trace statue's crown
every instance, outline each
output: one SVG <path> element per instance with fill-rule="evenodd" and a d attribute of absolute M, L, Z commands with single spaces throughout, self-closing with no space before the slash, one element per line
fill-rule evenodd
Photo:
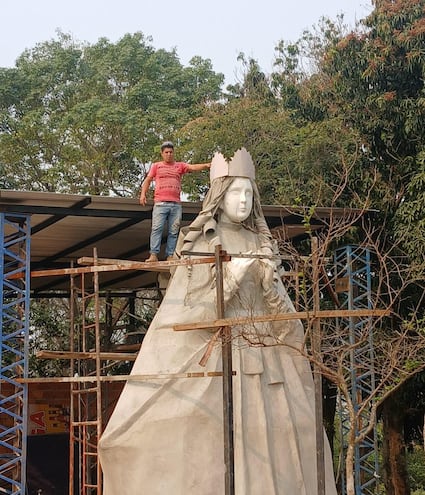
<path fill-rule="evenodd" d="M 216 152 L 211 162 L 210 175 L 210 179 L 211 183 L 216 178 L 225 176 L 246 177 L 251 179 L 255 179 L 255 167 L 250 154 L 244 147 L 236 151 L 230 161 L 226 160 L 222 153 Z"/>

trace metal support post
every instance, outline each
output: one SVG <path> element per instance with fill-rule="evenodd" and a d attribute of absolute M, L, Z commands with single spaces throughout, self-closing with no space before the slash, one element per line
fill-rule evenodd
<path fill-rule="evenodd" d="M 372 309 L 371 292 L 371 254 L 368 248 L 350 245 L 339 249 L 335 253 L 335 270 L 336 290 L 340 303 L 340 308 L 351 310 Z M 373 343 L 373 337 L 370 324 L 371 316 L 352 316 L 345 318 L 340 318 L 337 323 L 343 330 L 346 339 L 353 349 L 350 356 L 350 367 L 349 371 L 351 378 L 351 398 L 357 416 L 363 396 L 370 396 L 375 389 L 375 377 Z M 370 436 L 355 446 L 354 466 L 356 495 L 371 495 L 375 493 L 379 476 L 379 469 L 377 451 L 377 432 L 375 426 Z M 343 398 L 339 395 L 339 411 L 341 423 L 341 444 L 344 452 L 346 448 L 345 436 L 349 425 Z M 356 425 L 357 434 L 361 433 L 363 427 L 361 414 Z M 346 486 L 345 473 L 342 472 L 342 494 L 346 494 Z M 369 332 L 368 338 L 364 339 L 365 332 Z M 368 415 L 367 409 L 363 414 Z"/>
<path fill-rule="evenodd" d="M 1 275 L 0 296 L 0 413 L 2 417 L 0 425 L 0 491 L 13 495 L 24 495 L 26 491 L 27 412 L 28 394 L 27 385 L 18 379 L 28 378 L 28 346 L 29 314 L 30 270 L 30 215 L 25 215 L 0 213 L 0 231 L 1 245 L 0 268 Z"/>

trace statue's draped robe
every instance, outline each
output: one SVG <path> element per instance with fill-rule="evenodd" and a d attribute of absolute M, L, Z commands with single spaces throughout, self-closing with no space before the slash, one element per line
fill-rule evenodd
<path fill-rule="evenodd" d="M 218 377 L 182 378 L 127 382 L 100 442 L 99 449 L 104 475 L 104 495 L 223 495 L 225 472 L 223 442 L 223 422 L 222 379 Z M 299 320 L 233 327 L 233 368 L 237 375 L 233 376 L 235 468 L 235 491 L 237 495 L 317 495 L 314 397 L 313 382 L 309 362 L 295 350 L 276 343 L 285 343 L 299 348 L 303 341 L 303 327 Z M 222 371 L 220 344 L 216 343 L 204 369 L 198 364 L 205 352 L 213 334 L 213 330 L 174 331 L 172 325 L 216 319 L 216 311 L 214 266 L 209 265 L 195 265 L 191 267 L 178 266 L 170 281 L 164 299 L 151 324 L 131 374 L 147 374 Z M 237 259 L 224 264 L 225 317 L 242 316 L 294 310 L 280 279 L 275 278 L 273 290 L 267 287 L 263 262 L 257 260 L 244 271 L 244 260 Z M 230 253 L 243 252 L 259 252 L 258 235 L 241 227 L 218 224 L 217 231 L 222 247 Z M 325 438 L 326 495 L 336 495 L 329 447 Z M 192 247 L 194 252 L 214 252 L 209 239 L 201 235 Z M 276 304 L 273 294 L 280 296 Z"/>

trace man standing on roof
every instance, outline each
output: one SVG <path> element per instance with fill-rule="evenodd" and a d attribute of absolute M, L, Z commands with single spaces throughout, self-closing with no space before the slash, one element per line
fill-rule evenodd
<path fill-rule="evenodd" d="M 174 159 L 174 146 L 172 142 L 167 141 L 161 144 L 161 154 L 163 161 L 154 163 L 151 167 L 147 176 L 142 184 L 140 198 L 140 204 L 145 206 L 147 201 L 146 196 L 147 192 L 152 181 L 155 181 L 154 202 L 152 217 L 152 226 L 150 240 L 150 257 L 145 261 L 150 262 L 158 261 L 158 255 L 160 251 L 163 231 L 166 223 L 168 223 L 168 233 L 165 254 L 167 260 L 172 259 L 175 249 L 179 232 L 182 213 L 182 209 L 180 200 L 181 188 L 181 178 L 183 174 L 195 171 L 199 171 L 210 168 L 211 163 L 195 164 L 190 164 L 182 162 L 176 162 Z"/>

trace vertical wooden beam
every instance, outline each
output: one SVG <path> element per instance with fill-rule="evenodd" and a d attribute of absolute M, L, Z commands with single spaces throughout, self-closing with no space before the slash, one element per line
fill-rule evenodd
<path fill-rule="evenodd" d="M 96 486 L 97 484 L 96 493 L 98 495 L 102 495 L 102 473 L 98 455 L 98 445 L 102 432 L 102 402 L 101 365 L 102 365 L 100 356 L 101 348 L 100 312 L 99 280 L 99 273 L 95 272 L 93 275 L 95 303 L 95 341 L 96 363 L 96 432 L 97 430 L 96 439 L 96 444 L 94 448 L 96 455 Z M 98 265 L 97 256 L 97 248 L 94 248 L 94 256 L 95 260 L 94 265 Z"/>
<path fill-rule="evenodd" d="M 74 419 L 74 395 L 73 391 L 78 385 L 71 383 L 70 386 L 70 417 L 69 440 L 69 495 L 74 495 L 74 481 L 75 459 L 75 436 L 74 429 L 72 426 Z M 75 279 L 76 275 L 71 275 L 70 278 L 70 352 L 74 354 L 75 348 L 74 342 L 75 336 L 76 314 L 77 313 L 76 300 L 77 295 L 76 290 Z M 74 369 L 75 361 L 72 357 L 70 361 L 70 377 L 74 377 Z M 71 267 L 73 267 L 73 262 L 71 262 Z"/>
<path fill-rule="evenodd" d="M 222 328 L 221 339 L 222 337 L 222 355 L 223 377 L 223 415 L 224 437 L 224 458 L 226 470 L 225 475 L 225 495 L 234 495 L 235 491 L 234 476 L 234 448 L 233 425 L 233 394 L 232 371 L 232 338 L 231 327 L 227 326 Z M 224 318 L 224 313 L 223 269 L 223 262 L 222 258 L 226 253 L 221 250 L 221 245 L 217 245 L 215 249 L 216 284 L 217 306 L 217 318 Z"/>
<path fill-rule="evenodd" d="M 321 331 L 320 318 L 316 316 L 313 322 L 312 335 L 312 352 L 315 360 L 314 367 L 315 401 L 316 449 L 317 481 L 317 495 L 325 495 L 325 473 L 324 450 L 323 412 L 322 395 L 322 373 L 320 368 L 320 364 L 322 360 L 321 349 Z M 320 270 L 318 256 L 319 243 L 317 237 L 312 237 L 312 257 L 313 279 L 313 308 L 314 314 L 320 310 Z"/>

